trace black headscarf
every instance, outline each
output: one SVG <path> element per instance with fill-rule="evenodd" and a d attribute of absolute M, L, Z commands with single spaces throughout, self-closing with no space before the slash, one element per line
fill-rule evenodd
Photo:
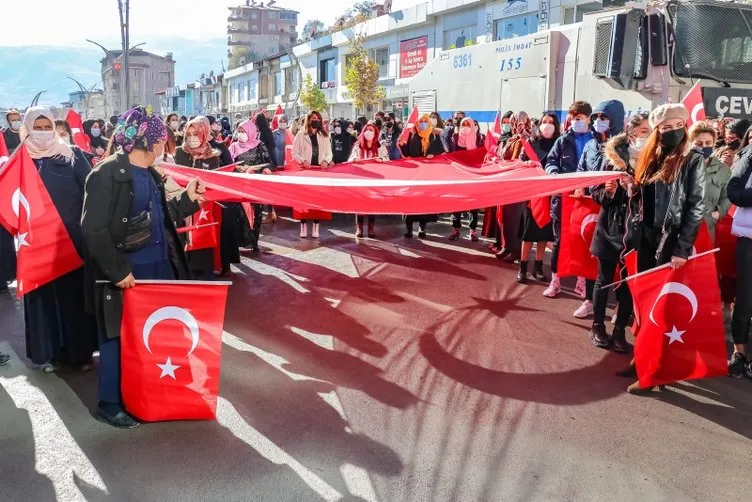
<path fill-rule="evenodd" d="M 90 119 L 83 122 L 83 126 L 84 132 L 89 138 L 92 149 L 99 148 L 106 150 L 108 146 L 108 142 L 104 135 L 105 131 L 101 127 L 97 120 Z M 100 128 L 101 133 L 99 137 L 95 137 L 91 135 L 91 129 L 94 124 L 97 124 Z"/>
<path fill-rule="evenodd" d="M 266 147 L 274 163 L 274 157 L 273 153 L 275 150 L 275 139 L 268 120 L 264 113 L 258 113 L 255 118 L 255 123 L 259 133 L 259 139 Z"/>

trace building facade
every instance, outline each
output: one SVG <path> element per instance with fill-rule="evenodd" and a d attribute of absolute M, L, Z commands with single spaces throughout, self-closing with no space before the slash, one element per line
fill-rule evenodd
<path fill-rule="evenodd" d="M 294 114 L 299 88 L 299 72 L 288 54 L 280 54 L 273 57 L 247 64 L 224 73 L 224 92 L 227 102 L 227 112 L 233 114 L 238 113 L 245 114 L 263 109 L 275 110 L 279 104 L 285 110 Z"/>
<path fill-rule="evenodd" d="M 175 61 L 172 57 L 172 53 L 161 56 L 136 48 L 130 50 L 129 57 L 130 89 L 130 101 L 131 105 L 151 106 L 154 110 L 160 110 L 160 96 L 158 92 L 175 86 Z M 101 60 L 101 70 L 104 89 L 105 111 L 106 116 L 122 114 L 125 110 L 125 98 L 123 88 L 125 84 L 124 73 L 124 60 L 122 51 L 109 51 L 108 55 Z"/>
<path fill-rule="evenodd" d="M 73 109 L 81 116 L 83 120 L 107 118 L 106 111 L 104 92 L 101 90 L 95 90 L 93 91 L 77 91 L 69 93 L 69 101 L 62 104 L 65 107 Z"/>
<path fill-rule="evenodd" d="M 278 54 L 286 47 L 296 45 L 298 38 L 297 28 L 298 12 L 275 6 L 264 5 L 264 2 L 249 2 L 244 5 L 229 8 L 230 12 L 227 28 L 228 58 L 242 50 L 248 51 L 249 55 L 246 63 Z"/>

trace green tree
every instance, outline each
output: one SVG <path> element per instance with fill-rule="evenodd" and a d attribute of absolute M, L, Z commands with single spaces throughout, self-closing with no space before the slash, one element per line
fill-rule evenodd
<path fill-rule="evenodd" d="M 378 83 L 379 77 L 379 65 L 369 57 L 365 44 L 365 34 L 359 34 L 352 38 L 349 44 L 350 52 L 347 57 L 344 79 L 349 91 L 357 108 L 364 108 L 377 104 L 385 99 L 385 92 L 382 86 Z"/>
<path fill-rule="evenodd" d="M 309 40 L 315 37 L 313 35 L 320 35 L 324 30 L 325 26 L 323 22 L 317 19 L 310 19 L 305 25 L 302 32 L 302 36 L 303 40 Z"/>
<path fill-rule="evenodd" d="M 329 104 L 324 93 L 320 88 L 317 82 L 314 82 L 310 74 L 306 75 L 306 76 L 303 88 L 300 94 L 300 101 L 307 109 L 321 112 L 328 110 Z"/>
<path fill-rule="evenodd" d="M 244 47 L 239 47 L 231 54 L 228 61 L 229 69 L 231 70 L 239 67 L 251 62 L 255 61 L 259 59 L 258 55 L 256 52 Z"/>
<path fill-rule="evenodd" d="M 367 19 L 373 16 L 375 10 L 377 6 L 376 2 L 372 0 L 364 0 L 355 3 L 352 8 L 354 12 L 355 16 L 353 17 L 361 16 Z"/>

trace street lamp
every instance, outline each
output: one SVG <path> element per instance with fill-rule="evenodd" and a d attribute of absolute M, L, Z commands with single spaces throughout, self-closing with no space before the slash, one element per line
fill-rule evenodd
<path fill-rule="evenodd" d="M 95 83 L 87 90 L 79 81 L 72 77 L 68 76 L 67 78 L 75 82 L 78 86 L 81 92 L 84 93 L 85 99 L 85 103 L 86 111 L 85 115 L 87 119 L 90 112 L 90 96 L 93 91 L 98 84 L 99 83 Z"/>
<path fill-rule="evenodd" d="M 115 71 L 121 71 L 121 103 L 119 104 L 125 104 L 125 110 L 130 109 L 130 89 L 129 52 L 140 46 L 146 45 L 146 41 L 129 47 L 127 51 L 124 48 L 128 46 L 126 39 L 128 35 L 127 31 L 128 29 L 127 24 L 128 14 L 125 15 L 125 24 L 123 23 L 122 0 L 118 0 L 121 10 L 121 37 L 123 41 L 123 49 L 118 57 L 113 56 L 113 51 L 108 49 L 98 42 L 88 39 L 86 41 L 99 47 L 105 53 L 106 59 L 110 60 Z M 127 10 L 129 1 L 126 0 L 125 7 Z M 125 99 L 122 98 L 125 93 Z M 121 59 L 124 62 L 120 63 Z"/>

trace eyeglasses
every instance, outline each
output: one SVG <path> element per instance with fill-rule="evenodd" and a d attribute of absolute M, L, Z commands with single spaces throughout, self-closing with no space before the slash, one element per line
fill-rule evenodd
<path fill-rule="evenodd" d="M 608 120 L 608 116 L 604 114 L 600 114 L 595 116 L 596 119 L 604 120 Z"/>

